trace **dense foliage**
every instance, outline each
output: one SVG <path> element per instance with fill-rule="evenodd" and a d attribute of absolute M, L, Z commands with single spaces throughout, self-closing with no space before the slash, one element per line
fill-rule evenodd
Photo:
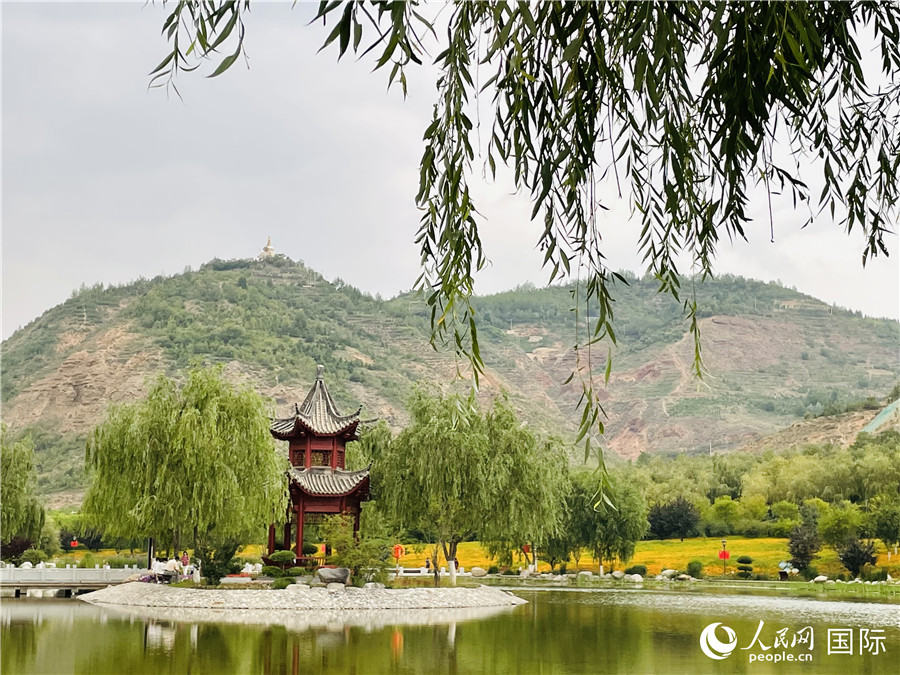
<path fill-rule="evenodd" d="M 112 407 L 106 421 L 95 429 L 89 438 L 85 460 L 92 480 L 83 507 L 87 520 L 108 535 L 127 537 L 157 537 L 175 550 L 184 542 L 217 551 L 209 556 L 227 562 L 229 546 L 261 531 L 284 513 L 286 498 L 284 458 L 276 454 L 268 427 L 268 409 L 262 398 L 249 389 L 238 390 L 223 380 L 218 369 L 192 370 L 183 386 L 160 375 L 145 400 L 135 404 Z"/>
<path fill-rule="evenodd" d="M 378 463 L 381 485 L 379 498 L 388 517 L 399 526 L 429 532 L 442 547 L 446 561 L 454 561 L 458 544 L 476 531 L 482 540 L 502 549 L 542 540 L 558 530 L 564 493 L 567 458 L 564 448 L 552 441 L 541 441 L 518 420 L 507 401 L 500 397 L 486 413 L 481 412 L 474 397 L 430 395 L 418 390 L 410 400 L 411 423 L 382 452 Z"/>
<path fill-rule="evenodd" d="M 664 539 L 675 537 L 682 540 L 695 532 L 700 519 L 700 513 L 695 505 L 683 497 L 678 497 L 672 501 L 661 504 L 654 504 L 650 509 L 648 516 L 650 531 L 656 538 Z"/>
<path fill-rule="evenodd" d="M 353 529 L 353 519 L 348 515 L 327 516 L 320 528 L 320 536 L 331 546 L 332 554 L 325 562 L 336 566 L 348 568 L 351 572 L 351 583 L 359 587 L 368 582 L 385 582 L 390 564 L 390 541 L 387 535 L 387 529 L 374 509 L 367 505 L 363 510 L 362 524 L 359 533 L 355 535 Z"/>
<path fill-rule="evenodd" d="M 37 540 L 44 525 L 44 509 L 34 493 L 35 483 L 35 474 L 33 462 L 34 449 L 30 438 L 26 437 L 17 441 L 12 440 L 4 423 L 0 427 L 0 506 L 0 534 L 3 546 L 17 539 L 21 540 L 20 547 Z"/>

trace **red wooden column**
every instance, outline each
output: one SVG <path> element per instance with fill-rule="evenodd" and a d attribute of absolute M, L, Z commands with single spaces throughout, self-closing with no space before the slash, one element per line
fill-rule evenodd
<path fill-rule="evenodd" d="M 304 517 L 302 501 L 296 508 L 296 519 L 297 523 L 296 540 L 295 554 L 298 558 L 303 555 L 303 537 Z"/>
<path fill-rule="evenodd" d="M 283 531 L 282 546 L 282 550 L 290 550 L 291 532 L 291 527 L 290 512 L 288 512 L 287 520 L 284 525 Z"/>
<path fill-rule="evenodd" d="M 275 528 L 275 524 L 270 524 L 268 532 L 268 554 L 272 554 L 275 549 L 275 535 L 276 537 Z"/>

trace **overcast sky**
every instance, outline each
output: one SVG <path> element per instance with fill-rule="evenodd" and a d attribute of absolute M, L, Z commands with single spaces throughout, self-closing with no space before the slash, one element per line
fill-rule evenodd
<path fill-rule="evenodd" d="M 240 63 L 222 77 L 209 80 L 197 72 L 178 78 L 183 100 L 147 88 L 148 74 L 168 48 L 160 34 L 165 8 L 140 4 L 2 4 L 2 334 L 4 338 L 71 294 L 80 284 L 117 283 L 195 268 L 212 258 L 253 257 L 271 236 L 276 250 L 308 264 L 330 279 L 340 277 L 363 290 L 387 297 L 410 288 L 418 274 L 418 252 L 413 242 L 419 215 L 414 204 L 423 131 L 428 124 L 434 92 L 433 69 L 411 70 L 409 98 L 386 88 L 386 72 L 371 73 L 372 62 L 336 61 L 336 50 L 317 51 L 325 36 L 322 26 L 308 26 L 312 6 L 256 5 L 247 20 L 250 70 Z M 752 210 L 760 217 L 747 242 L 721 243 L 717 271 L 784 283 L 819 298 L 875 316 L 900 316 L 900 272 L 897 237 L 889 237 L 890 259 L 878 258 L 861 268 L 862 237 L 848 235 L 824 222 L 800 231 L 803 216 L 782 205 L 776 209 L 775 244 L 769 242 L 767 207 L 762 199 Z M 478 170 L 473 192 L 483 217 L 481 233 L 492 265 L 478 277 L 478 293 L 492 293 L 528 281 L 539 285 L 547 279 L 535 246 L 541 228 L 529 222 L 530 204 L 506 182 L 483 184 Z M 643 271 L 635 246 L 637 224 L 628 222 L 628 204 L 617 204 L 600 224 L 610 267 Z"/>

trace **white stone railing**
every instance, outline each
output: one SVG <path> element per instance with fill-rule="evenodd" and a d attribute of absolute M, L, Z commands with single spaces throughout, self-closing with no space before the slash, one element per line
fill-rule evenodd
<path fill-rule="evenodd" d="M 136 574 L 149 574 L 148 570 L 135 567 L 119 568 L 98 567 L 92 568 L 82 568 L 72 567 L 62 568 L 40 567 L 25 568 L 8 566 L 0 568 L 0 585 L 37 583 L 43 585 L 54 583 L 69 585 L 81 583 L 93 584 L 100 583 L 118 583 L 123 582 L 129 577 Z"/>
<path fill-rule="evenodd" d="M 426 576 L 427 577 L 433 576 L 433 571 L 424 567 L 418 568 L 409 568 L 399 567 L 399 576 L 406 577 Z M 461 567 L 457 572 L 457 576 L 471 576 L 471 572 L 466 572 L 464 567 Z M 445 567 L 441 567 L 439 571 L 439 576 L 449 576 L 449 572 Z M 389 568 L 389 576 L 394 577 L 398 576 L 397 572 L 397 568 Z"/>

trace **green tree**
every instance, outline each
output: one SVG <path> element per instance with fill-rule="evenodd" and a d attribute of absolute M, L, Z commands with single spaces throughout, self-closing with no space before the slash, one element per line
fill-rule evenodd
<path fill-rule="evenodd" d="M 705 277 L 711 273 L 719 238 L 743 238 L 752 222 L 748 206 L 756 195 L 803 207 L 810 221 L 824 211 L 848 231 L 858 227 L 866 236 L 861 260 L 886 252 L 885 234 L 898 219 L 898 154 L 900 131 L 895 123 L 900 105 L 900 10 L 895 3 L 783 3 L 455 2 L 436 31 L 419 2 L 320 2 L 318 14 L 340 55 L 373 53 L 376 68 L 390 66 L 389 80 L 407 90 L 406 67 L 421 63 L 433 36 L 439 75 L 433 117 L 425 132 L 417 201 L 423 213 L 417 238 L 422 250 L 422 287 L 428 290 L 435 339 L 446 332 L 479 371 L 482 365 L 471 302 L 475 273 L 486 264 L 468 176 L 478 155 L 493 175 L 499 162 L 512 168 L 515 187 L 532 195 L 533 215 L 545 224 L 539 243 L 550 278 L 579 271 L 585 281 L 578 308 L 598 307 L 597 320 L 582 311 L 594 339 L 615 339 L 613 328 L 613 285 L 624 279 L 607 268 L 597 215 L 605 206 L 598 188 L 606 184 L 628 198 L 642 221 L 638 245 L 661 289 L 681 297 L 677 260 L 684 254 Z M 216 77 L 235 64 L 242 52 L 249 1 L 214 0 L 202 3 L 176 2 L 162 29 L 172 49 L 152 72 L 151 85 L 172 84 L 178 71 L 197 67 L 196 60 L 225 53 L 211 74 Z M 588 404 L 582 432 L 602 423 L 585 341 L 577 340 L 576 367 Z M 861 63 L 860 36 L 871 33 L 886 85 L 877 87 Z M 483 149 L 478 146 L 482 125 L 473 123 L 480 91 L 492 97 L 493 120 Z M 696 371 L 700 372 L 696 300 L 689 296 L 683 301 L 695 339 Z M 774 239 L 774 207 L 769 207 L 769 225 Z M 810 190 L 811 175 L 823 185 Z"/>
<path fill-rule="evenodd" d="M 858 577 L 861 569 L 867 564 L 874 564 L 876 560 L 874 541 L 861 541 L 854 537 L 844 543 L 838 550 L 838 555 L 841 562 L 851 573 L 854 577 Z"/>
<path fill-rule="evenodd" d="M 681 496 L 664 504 L 656 504 L 650 508 L 648 519 L 650 526 L 650 530 L 653 534 L 661 539 L 676 537 L 683 541 L 685 537 L 694 534 L 700 519 L 700 513 L 694 504 Z"/>
<path fill-rule="evenodd" d="M 788 544 L 788 548 L 791 555 L 792 564 L 799 570 L 806 570 L 821 548 L 821 543 L 818 532 L 818 512 L 814 507 L 805 506 L 800 509 L 802 521 L 791 533 Z"/>
<path fill-rule="evenodd" d="M 707 531 L 708 536 L 717 536 L 734 532 L 741 514 L 740 502 L 732 500 L 731 496 L 725 495 L 716 498 L 715 502 L 708 507 L 704 514 L 704 518 L 705 522 L 704 527 Z"/>
<path fill-rule="evenodd" d="M 330 516 L 325 519 L 320 529 L 323 538 L 331 547 L 333 553 L 328 562 L 337 566 L 350 569 L 352 582 L 358 586 L 369 581 L 385 582 L 390 564 L 390 545 L 386 529 L 369 503 L 364 506 L 360 532 L 354 536 L 352 517 L 345 514 Z"/>
<path fill-rule="evenodd" d="M 832 505 L 826 512 L 820 516 L 819 525 L 819 531 L 824 542 L 837 551 L 843 547 L 850 541 L 857 538 L 860 534 L 864 523 L 864 515 L 858 506 L 847 501 Z"/>
<path fill-rule="evenodd" d="M 588 529 L 588 539 L 585 543 L 596 560 L 605 561 L 612 566 L 617 559 L 623 563 L 627 563 L 633 555 L 636 543 L 645 535 L 649 528 L 647 517 L 648 509 L 646 502 L 638 489 L 628 481 L 626 476 L 617 472 L 610 472 L 605 488 L 610 502 L 591 500 L 595 502 L 593 510 L 583 509 L 591 525 Z M 577 481 L 583 494 L 596 493 L 596 477 L 591 474 L 582 474 Z"/>
<path fill-rule="evenodd" d="M 795 503 L 784 500 L 772 504 L 771 509 L 772 514 L 776 520 L 790 521 L 799 519 L 799 507 Z"/>
<path fill-rule="evenodd" d="M 157 537 L 176 550 L 185 539 L 220 559 L 231 559 L 227 550 L 242 540 L 263 532 L 267 524 L 282 518 L 286 507 L 285 460 L 276 453 L 268 428 L 267 403 L 249 388 L 237 389 L 223 379 L 219 368 L 191 370 L 182 386 L 162 375 L 154 382 L 146 398 L 138 403 L 111 407 L 106 420 L 92 431 L 87 444 L 86 463 L 91 479 L 82 510 L 87 521 L 112 537 Z"/>
<path fill-rule="evenodd" d="M 0 498 L 0 532 L 3 544 L 7 544 L 15 538 L 20 538 L 29 542 L 35 541 L 39 537 L 44 525 L 45 517 L 44 510 L 34 494 L 35 480 L 34 457 L 34 449 L 30 436 L 13 441 L 5 424 L 0 427 Z"/>
<path fill-rule="evenodd" d="M 897 499 L 879 498 L 873 505 L 873 510 L 870 515 L 870 529 L 872 535 L 882 540 L 887 548 L 894 547 L 896 554 L 896 548 L 900 542 L 900 503 Z"/>
<path fill-rule="evenodd" d="M 505 398 L 498 398 L 486 414 L 480 413 L 474 396 L 432 396 L 417 390 L 409 402 L 410 423 L 389 446 L 379 461 L 382 484 L 380 500 L 384 502 L 384 512 L 401 528 L 433 532 L 442 549 L 451 574 L 451 583 L 455 583 L 455 561 L 458 543 L 476 533 L 495 551 L 514 543 L 541 542 L 556 531 L 560 520 L 567 456 L 558 444 L 541 442 L 519 422 Z"/>

